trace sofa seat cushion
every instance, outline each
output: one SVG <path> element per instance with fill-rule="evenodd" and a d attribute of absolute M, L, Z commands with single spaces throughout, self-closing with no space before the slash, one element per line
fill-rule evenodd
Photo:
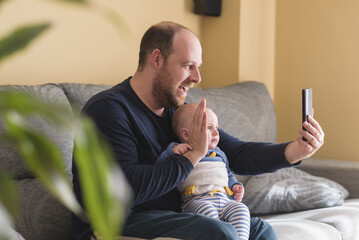
<path fill-rule="evenodd" d="M 274 219 L 272 220 L 268 220 L 268 223 L 272 226 L 276 233 L 279 240 L 297 239 L 306 240 L 316 240 L 320 239 L 331 240 L 341 240 L 341 234 L 338 230 L 333 227 L 329 225 L 308 220 L 304 220 L 300 219 L 298 220 L 292 219 L 288 220 L 288 219 L 283 220 L 279 219 Z"/>
<path fill-rule="evenodd" d="M 292 213 L 264 216 L 263 218 L 272 223 L 273 220 L 281 220 L 282 223 L 286 222 L 302 220 L 309 220 L 313 222 L 321 223 L 326 224 L 333 227 L 338 230 L 341 234 L 343 240 L 359 239 L 359 234 L 358 230 L 359 222 L 359 199 L 352 199 L 350 200 L 346 200 L 342 206 L 330 207 L 304 211 Z M 326 238 L 316 238 L 319 239 L 328 239 Z"/>
<path fill-rule="evenodd" d="M 36 179 L 26 178 L 28 179 L 17 180 L 17 186 L 19 190 L 20 206 L 19 205 L 21 217 L 16 221 L 16 231 L 18 232 L 26 239 L 49 240 L 65 240 L 70 239 L 71 221 L 71 212 L 64 206 L 44 188 L 40 182 Z"/>
<path fill-rule="evenodd" d="M 315 222 L 310 220 L 305 220 L 301 219 L 297 220 L 293 219 L 289 220 L 280 220 L 268 220 L 269 224 L 273 227 L 277 235 L 279 240 L 297 239 L 306 240 L 316 240 L 320 239 L 331 240 L 342 240 L 341 233 L 337 229 L 332 226 L 322 223 Z M 141 238 L 129 237 L 121 237 L 120 240 L 145 240 Z M 154 240 L 175 240 L 175 238 L 157 238 Z"/>

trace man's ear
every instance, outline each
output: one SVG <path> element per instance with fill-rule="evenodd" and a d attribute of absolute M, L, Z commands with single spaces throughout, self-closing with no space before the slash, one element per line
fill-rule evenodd
<path fill-rule="evenodd" d="M 152 51 L 151 58 L 151 63 L 153 67 L 156 71 L 160 69 L 161 69 L 161 68 L 163 64 L 163 55 L 162 55 L 160 50 L 158 49 L 156 49 Z"/>
<path fill-rule="evenodd" d="M 188 141 L 189 135 L 189 130 L 185 128 L 181 128 L 180 131 L 180 135 L 183 141 L 186 142 Z"/>

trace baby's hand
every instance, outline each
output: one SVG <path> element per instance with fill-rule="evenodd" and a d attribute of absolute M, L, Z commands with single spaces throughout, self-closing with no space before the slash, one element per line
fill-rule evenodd
<path fill-rule="evenodd" d="M 192 148 L 189 144 L 185 143 L 181 143 L 181 144 L 174 145 L 173 150 L 173 151 L 175 154 L 179 154 L 181 155 L 185 153 L 190 150 L 192 150 Z"/>
<path fill-rule="evenodd" d="M 244 194 L 244 187 L 242 185 L 238 184 L 237 184 L 232 187 L 233 195 L 233 197 L 237 200 L 235 201 L 241 202 Z"/>

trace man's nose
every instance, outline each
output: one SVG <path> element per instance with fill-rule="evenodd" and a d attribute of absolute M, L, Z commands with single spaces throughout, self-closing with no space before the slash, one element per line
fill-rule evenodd
<path fill-rule="evenodd" d="M 196 84 L 201 82 L 201 77 L 200 72 L 198 68 L 193 68 L 191 75 L 191 80 L 196 83 Z"/>

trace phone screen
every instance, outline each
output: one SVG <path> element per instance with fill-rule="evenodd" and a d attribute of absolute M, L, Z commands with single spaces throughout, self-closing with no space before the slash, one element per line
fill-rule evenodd
<path fill-rule="evenodd" d="M 312 97 L 312 90 L 311 88 L 307 88 L 302 90 L 302 124 L 304 121 L 308 121 L 308 115 L 309 115 L 313 116 Z M 303 139 L 304 141 L 308 141 L 304 138 Z M 303 130 L 307 130 L 304 128 L 303 126 Z"/>

